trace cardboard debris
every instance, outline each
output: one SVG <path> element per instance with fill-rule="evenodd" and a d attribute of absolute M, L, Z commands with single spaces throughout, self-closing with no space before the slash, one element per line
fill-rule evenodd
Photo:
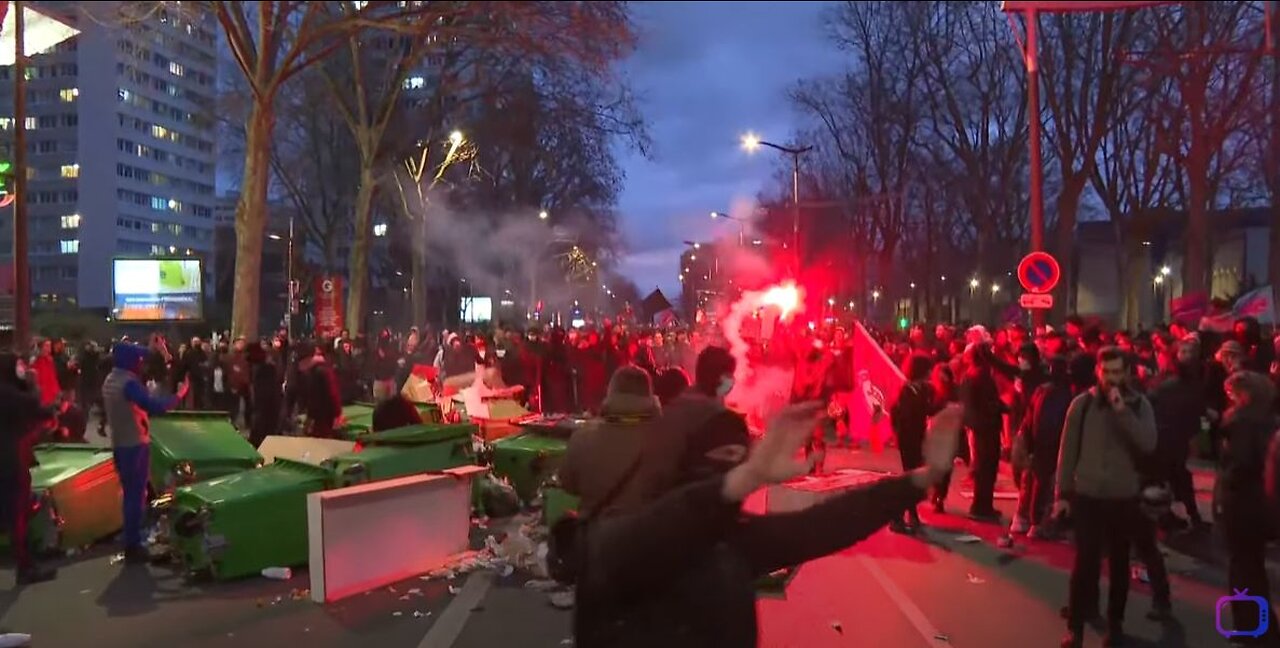
<path fill-rule="evenodd" d="M 968 582 L 972 584 L 982 584 L 986 582 L 983 578 L 971 573 L 970 572 L 967 576 Z"/>

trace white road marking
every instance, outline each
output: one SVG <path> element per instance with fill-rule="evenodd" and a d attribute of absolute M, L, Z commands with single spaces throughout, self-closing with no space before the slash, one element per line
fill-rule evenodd
<path fill-rule="evenodd" d="M 857 556 L 858 560 L 873 576 L 924 640 L 927 645 L 937 648 L 954 648 L 949 640 L 938 638 L 946 636 L 942 633 L 928 620 L 920 609 L 892 580 L 875 561 L 865 556 Z"/>
<path fill-rule="evenodd" d="M 439 616 L 420 643 L 418 648 L 447 648 L 453 645 L 462 632 L 473 610 L 483 599 L 493 581 L 492 574 L 485 572 L 473 572 L 454 599 Z"/>

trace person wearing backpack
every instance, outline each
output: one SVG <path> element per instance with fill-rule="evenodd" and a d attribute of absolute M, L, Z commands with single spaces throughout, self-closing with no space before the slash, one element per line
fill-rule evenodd
<path fill-rule="evenodd" d="M 1083 645 L 1083 626 L 1097 611 L 1102 554 L 1107 554 L 1110 573 L 1105 646 L 1121 646 L 1124 640 L 1123 624 L 1129 586 L 1131 542 L 1136 533 L 1135 522 L 1143 514 L 1139 502 L 1143 479 L 1140 469 L 1141 457 L 1153 453 L 1157 441 L 1154 412 L 1145 397 L 1128 387 L 1129 368 L 1127 356 L 1118 348 L 1108 346 L 1098 351 L 1096 372 L 1099 384 L 1074 399 L 1068 409 L 1058 460 L 1054 512 L 1055 518 L 1070 513 L 1075 527 L 1076 553 L 1071 574 L 1067 618 L 1068 632 L 1060 644 L 1065 648 L 1078 648 Z"/>

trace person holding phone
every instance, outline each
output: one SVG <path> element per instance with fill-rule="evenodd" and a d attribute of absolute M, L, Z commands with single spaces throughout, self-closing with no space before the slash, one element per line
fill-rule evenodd
<path fill-rule="evenodd" d="M 1126 384 L 1129 375 L 1128 356 L 1117 347 L 1105 347 L 1098 352 L 1096 373 L 1099 384 L 1075 398 L 1068 409 L 1058 459 L 1054 516 L 1071 515 L 1075 528 L 1076 554 L 1072 570 L 1067 614 L 1068 632 L 1061 644 L 1065 648 L 1077 648 L 1083 645 L 1083 625 L 1096 615 L 1099 599 L 1099 581 L 1103 552 L 1108 556 L 1110 589 L 1108 601 L 1106 647 L 1123 643 L 1123 624 L 1129 586 L 1131 543 L 1142 512 L 1138 503 L 1142 482 L 1140 463 L 1155 450 L 1157 436 L 1153 409 L 1147 399 Z"/>

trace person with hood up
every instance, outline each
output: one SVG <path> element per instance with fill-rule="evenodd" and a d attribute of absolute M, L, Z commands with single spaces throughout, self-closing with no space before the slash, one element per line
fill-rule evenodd
<path fill-rule="evenodd" d="M 341 400 L 336 376 L 324 353 L 325 345 L 317 345 L 312 350 L 312 357 L 299 361 L 299 372 L 305 376 L 306 391 L 304 404 L 308 425 L 308 435 L 317 438 L 336 438 L 334 428 L 342 413 Z M 396 396 L 394 392 L 387 397 Z"/>
<path fill-rule="evenodd" d="M 149 416 L 161 414 L 176 407 L 185 396 L 189 388 L 189 381 L 184 381 L 173 396 L 157 398 L 148 393 L 140 378 L 148 352 L 147 348 L 120 342 L 113 347 L 114 368 L 106 378 L 102 387 L 104 416 L 110 428 L 114 462 L 122 489 L 124 558 L 127 563 L 145 563 L 150 559 L 141 533 L 147 504 L 146 496 L 150 462 Z"/>
<path fill-rule="evenodd" d="M 1027 470 L 1023 473 L 1021 488 L 1015 515 L 1010 528 L 1010 534 L 1026 533 L 1032 539 L 1048 538 L 1054 533 L 1048 513 L 1053 501 L 1059 445 L 1068 410 L 1075 396 L 1093 385 L 1094 360 L 1086 354 L 1079 354 L 1070 359 L 1063 356 L 1052 357 L 1049 361 L 1048 379 L 1032 393 L 1015 442 L 1015 461 L 1025 459 Z M 1019 457 L 1024 451 L 1025 458 Z"/>
<path fill-rule="evenodd" d="M 0 411 L 5 413 L 0 419 L 0 521 L 8 532 L 9 542 L 17 569 L 16 577 L 18 584 L 28 584 L 50 580 L 56 573 L 38 566 L 29 550 L 27 532 L 32 497 L 30 468 L 34 463 L 33 449 L 41 428 L 53 420 L 53 411 L 42 406 L 34 392 L 25 380 L 25 368 L 20 358 L 12 353 L 2 353 L 0 357 Z"/>
<path fill-rule="evenodd" d="M 930 356 L 922 352 L 914 352 L 904 360 L 903 372 L 908 382 L 904 383 L 890 411 L 890 421 L 899 445 L 903 470 L 908 472 L 923 465 L 922 449 L 929 417 L 940 409 L 930 382 L 930 374 L 933 362 Z M 922 525 L 915 505 L 904 511 L 904 518 L 890 521 L 890 529 L 899 533 L 914 533 Z"/>
<path fill-rule="evenodd" d="M 963 416 L 958 407 L 946 408 L 934 420 L 934 432 L 923 449 L 928 467 L 844 491 L 800 512 L 757 516 L 741 516 L 742 501 L 758 488 L 787 481 L 810 472 L 808 462 L 795 459 L 825 406 L 814 402 L 790 406 L 770 422 L 764 437 L 747 456 L 719 452 L 715 439 L 704 439 L 700 428 L 686 444 L 647 444 L 638 477 L 669 475 L 671 482 L 645 481 L 657 489 L 642 507 L 633 512 L 600 516 L 587 531 L 577 574 L 577 604 L 574 622 L 575 645 L 585 648 L 671 647 L 747 648 L 757 646 L 755 579 L 765 574 L 838 551 L 868 537 L 925 495 L 926 489 L 950 467 Z M 665 416 L 654 428 L 656 440 L 685 432 L 664 424 Z M 662 451 L 684 447 L 684 456 L 667 456 Z"/>
<path fill-rule="evenodd" d="M 639 488 L 625 488 L 605 502 L 617 480 L 636 464 L 643 448 L 648 423 L 660 414 L 660 405 L 653 393 L 648 374 L 637 366 L 625 366 L 618 369 L 610 380 L 601 411 L 601 418 L 589 426 L 575 431 L 569 442 L 565 456 L 558 473 L 560 484 L 567 492 L 581 498 L 579 512 L 585 518 L 604 513 L 604 505 L 611 510 L 630 510 L 640 505 L 642 494 Z"/>

